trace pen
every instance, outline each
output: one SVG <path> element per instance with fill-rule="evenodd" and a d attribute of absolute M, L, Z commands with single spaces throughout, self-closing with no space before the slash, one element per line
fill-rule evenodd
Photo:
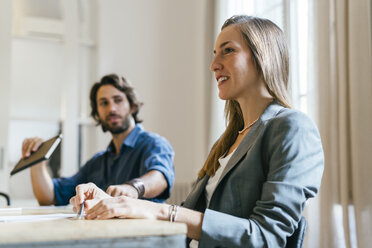
<path fill-rule="evenodd" d="M 77 219 L 84 219 L 84 210 L 85 200 L 81 205 L 81 207 L 79 213 L 77 217 Z"/>

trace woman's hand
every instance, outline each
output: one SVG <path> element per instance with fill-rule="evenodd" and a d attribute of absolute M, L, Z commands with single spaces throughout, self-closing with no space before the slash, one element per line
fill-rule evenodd
<path fill-rule="evenodd" d="M 81 184 L 76 187 L 76 195 L 70 199 L 70 204 L 73 205 L 73 210 L 74 212 L 78 212 L 82 203 L 85 202 L 85 206 L 86 212 L 99 202 L 100 200 L 108 198 L 111 198 L 111 196 L 107 194 L 102 190 L 92 183 L 87 183 L 89 184 Z"/>
<path fill-rule="evenodd" d="M 166 204 L 160 204 L 144 200 L 135 199 L 130 197 L 124 196 L 116 197 L 107 198 L 100 200 L 97 204 L 87 211 L 85 218 L 88 219 L 108 219 L 116 217 L 125 218 L 152 219 L 166 219 L 168 215 L 168 208 Z"/>

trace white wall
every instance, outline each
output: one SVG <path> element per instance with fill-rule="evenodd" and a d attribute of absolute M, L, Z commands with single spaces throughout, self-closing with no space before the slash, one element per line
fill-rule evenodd
<path fill-rule="evenodd" d="M 8 139 L 8 131 L 9 109 L 9 97 L 8 90 L 9 92 L 10 72 L 11 44 L 11 29 L 9 23 L 11 23 L 11 3 L 8 1 L 0 1 L 0 114 L 1 118 L 0 123 L 0 191 L 8 188 L 8 176 L 7 159 L 8 149 L 7 145 Z"/>
<path fill-rule="evenodd" d="M 4 121 L 9 127 L 9 141 L 4 141 L 11 151 L 7 165 L 9 170 L 20 156 L 21 143 L 24 137 L 30 136 L 51 137 L 50 132 L 57 128 L 57 123 L 61 120 L 66 124 L 68 118 L 72 118 L 69 122 L 84 124 L 82 140 L 87 146 L 83 147 L 82 162 L 86 161 L 91 155 L 107 146 L 110 135 L 104 133 L 89 120 L 89 90 L 92 83 L 107 73 L 118 73 L 128 78 L 134 85 L 140 98 L 145 104 L 140 113 L 146 129 L 158 133 L 167 138 L 175 150 L 176 180 L 180 182 L 190 182 L 194 180 L 207 155 L 209 145 L 209 131 L 211 94 L 209 89 L 212 85 L 209 64 L 213 55 L 213 0 L 159 0 L 153 1 L 137 0 L 97 0 L 98 7 L 92 12 L 95 16 L 90 20 L 94 28 L 91 43 L 80 44 L 74 35 L 78 30 L 68 30 L 62 39 L 36 39 L 20 36 L 8 37 L 6 44 L 12 52 L 11 56 L 0 58 L 0 62 L 8 63 L 7 73 L 0 75 L 2 79 L 12 78 L 8 84 L 0 85 L 6 88 L 9 105 L 0 109 L 2 113 L 10 113 L 9 120 Z M 30 188 L 29 172 L 25 171 L 12 177 L 9 191 L 12 196 L 25 198 L 32 197 L 31 191 L 24 188 Z M 69 163 L 61 169 L 64 177 L 76 172 L 76 166 Z M 77 21 L 76 13 L 62 16 L 62 21 L 71 26 L 71 20 Z M 73 0 L 59 6 L 61 13 L 71 8 L 76 11 Z M 76 145 L 64 138 L 65 147 L 76 150 Z M 72 163 L 77 159 L 75 154 L 65 151 Z M 0 179 L 3 183 L 3 177 L 9 177 L 9 172 L 5 171 Z M 51 127 L 47 130 L 41 128 L 44 124 Z M 6 26 L 11 28 L 10 17 Z M 8 191 L 5 184 L 0 190 Z M 66 116 L 66 110 L 74 113 Z M 73 130 L 77 126 L 70 125 Z M 28 127 L 32 127 L 32 133 Z"/>
<path fill-rule="evenodd" d="M 8 135 L 9 139 L 8 144 L 9 149 L 8 158 L 8 166 L 10 170 L 17 162 L 21 156 L 21 149 L 23 138 L 38 136 L 47 139 L 56 135 L 59 131 L 59 123 L 61 115 L 61 93 L 63 82 L 63 51 L 63 47 L 60 42 L 34 39 L 14 38 L 12 41 L 11 71 L 10 96 L 10 118 L 8 130 Z M 25 170 L 9 178 L 9 193 L 13 199 L 33 197 L 29 170 Z"/>
<path fill-rule="evenodd" d="M 39 119 L 59 121 L 61 114 L 60 104 L 61 104 L 60 93 L 62 89 L 63 77 L 63 52 L 62 45 L 58 42 L 17 38 L 12 41 L 12 80 L 10 94 L 10 114 L 12 118 L 25 119 Z"/>
<path fill-rule="evenodd" d="M 202 166 L 207 154 L 208 140 L 208 134 L 207 123 L 209 119 L 208 104 L 209 91 L 207 92 L 210 82 L 209 62 L 212 55 L 213 30 L 209 30 L 207 18 L 213 10 L 209 1 L 192 0 L 186 1 L 178 0 L 137 1 L 124 0 L 101 0 L 99 4 L 98 70 L 100 75 L 114 72 L 122 74 L 133 83 L 140 98 L 145 104 L 140 113 L 144 120 L 144 125 L 147 130 L 156 132 L 167 138 L 171 143 L 176 153 L 175 161 L 176 169 L 176 181 L 194 180 L 197 172 Z"/>

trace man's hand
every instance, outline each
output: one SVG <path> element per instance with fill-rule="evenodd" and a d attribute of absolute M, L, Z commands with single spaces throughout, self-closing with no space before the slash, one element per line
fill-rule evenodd
<path fill-rule="evenodd" d="M 70 204 L 73 205 L 73 211 L 76 212 L 80 210 L 80 207 L 83 202 L 85 202 L 85 209 L 88 210 L 98 203 L 101 199 L 111 198 L 111 196 L 107 194 L 102 190 L 92 183 L 87 183 L 89 184 L 81 184 L 76 187 L 76 195 L 70 199 Z"/>
<path fill-rule="evenodd" d="M 44 140 L 38 137 L 35 137 L 31 138 L 27 138 L 23 141 L 22 148 L 22 158 L 28 157 L 32 154 L 30 153 L 33 152 L 37 151 L 40 146 L 44 141 Z"/>
<path fill-rule="evenodd" d="M 50 174 L 48 173 L 46 161 L 43 161 L 30 168 L 31 176 L 32 186 L 34 194 L 38 201 L 40 205 L 50 205 L 56 203 L 54 191 L 54 186 Z M 23 141 L 22 148 L 22 159 L 29 157 L 31 153 L 37 151 L 44 140 L 38 137 L 31 138 L 27 138 Z"/>
<path fill-rule="evenodd" d="M 106 193 L 111 196 L 114 197 L 122 196 L 126 196 L 137 199 L 138 197 L 138 193 L 136 189 L 132 186 L 128 184 L 125 184 L 121 185 L 112 185 L 108 187 Z"/>

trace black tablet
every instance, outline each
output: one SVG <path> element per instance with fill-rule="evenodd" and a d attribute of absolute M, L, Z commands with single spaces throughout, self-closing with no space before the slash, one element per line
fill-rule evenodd
<path fill-rule="evenodd" d="M 29 157 L 22 159 L 20 159 L 11 172 L 10 175 L 14 175 L 14 174 L 40 162 L 49 159 L 60 143 L 62 138 L 62 134 L 59 135 L 48 140 L 42 143 L 37 151 L 33 152 Z"/>

